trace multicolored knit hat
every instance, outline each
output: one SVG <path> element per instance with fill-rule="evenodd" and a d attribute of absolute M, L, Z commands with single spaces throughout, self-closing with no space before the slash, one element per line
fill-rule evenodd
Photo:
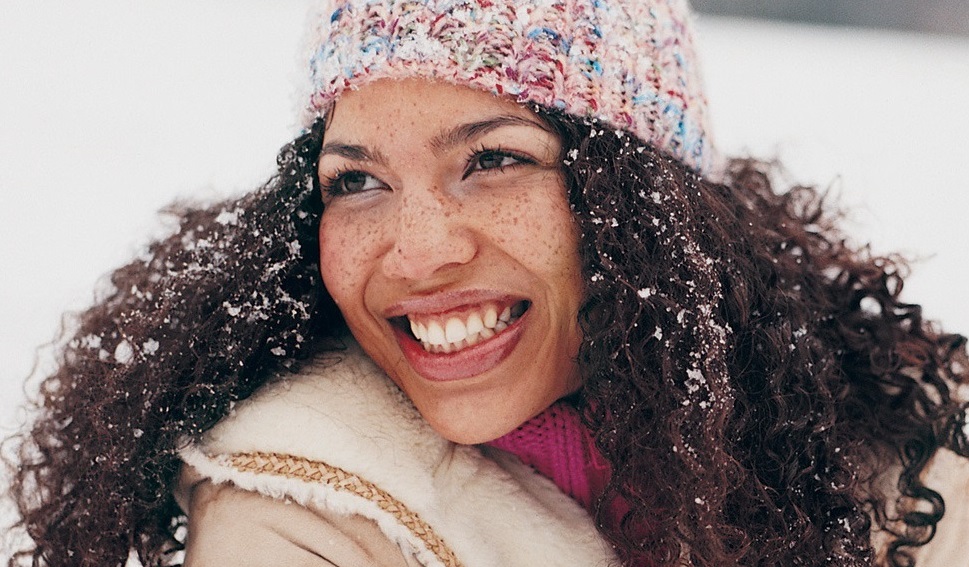
<path fill-rule="evenodd" d="M 582 117 L 593 118 L 629 131 L 700 172 L 710 172 L 716 157 L 710 138 L 700 74 L 695 59 L 690 10 L 686 0 L 332 0 L 325 3 L 312 29 L 312 90 L 304 121 L 307 125 L 323 114 L 342 92 L 379 79 L 419 77 L 470 86 L 525 103 L 534 103 Z"/>

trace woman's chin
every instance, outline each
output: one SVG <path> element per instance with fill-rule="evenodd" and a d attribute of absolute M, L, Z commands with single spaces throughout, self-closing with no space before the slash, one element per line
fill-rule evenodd
<path fill-rule="evenodd" d="M 525 420 L 513 423 L 504 423 L 491 419 L 482 420 L 483 423 L 470 422 L 466 421 L 458 423 L 451 419 L 440 419 L 430 418 L 425 414 L 425 419 L 440 436 L 454 443 L 465 445 L 474 445 L 486 443 L 501 437 L 512 431 Z"/>

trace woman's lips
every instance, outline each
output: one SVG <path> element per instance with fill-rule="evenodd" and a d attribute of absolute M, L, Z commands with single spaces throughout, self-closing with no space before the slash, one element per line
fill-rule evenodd
<path fill-rule="evenodd" d="M 497 366 L 509 356 L 518 344 L 522 336 L 528 313 L 528 309 L 523 314 L 503 331 L 491 338 L 452 353 L 429 353 L 409 332 L 392 324 L 392 329 L 406 359 L 415 371 L 428 380 L 441 382 L 461 380 L 479 375 Z"/>

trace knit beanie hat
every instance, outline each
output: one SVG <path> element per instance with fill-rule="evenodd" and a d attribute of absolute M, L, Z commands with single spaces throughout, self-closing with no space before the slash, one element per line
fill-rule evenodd
<path fill-rule="evenodd" d="M 314 19 L 310 39 L 311 91 L 304 115 L 305 126 L 324 114 L 341 93 L 379 79 L 420 77 L 473 87 L 524 103 L 534 103 L 629 131 L 701 173 L 709 173 L 717 160 L 710 138 L 700 74 L 696 61 L 690 11 L 686 0 L 328 0 Z"/>

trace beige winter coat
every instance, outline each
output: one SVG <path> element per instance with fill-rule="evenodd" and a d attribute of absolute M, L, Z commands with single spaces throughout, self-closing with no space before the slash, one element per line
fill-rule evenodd
<path fill-rule="evenodd" d="M 203 482 L 228 483 L 276 500 L 253 496 L 255 515 L 281 499 L 295 505 L 271 510 L 283 524 L 298 526 L 301 545 L 324 559 L 306 565 L 409 567 L 420 566 L 512 567 L 551 566 L 593 567 L 619 565 L 612 551 L 597 532 L 585 511 L 545 479 L 501 451 L 456 445 L 445 440 L 432 431 L 401 392 L 356 346 L 338 357 L 329 355 L 313 362 L 296 375 L 272 382 L 239 406 L 200 441 L 180 451 L 186 466 L 178 497 L 184 509 L 189 510 L 192 488 Z M 928 485 L 942 491 L 947 512 L 932 543 L 918 552 L 918 567 L 969 567 L 969 462 L 942 451 L 928 472 Z M 191 531 L 187 567 L 226 565 L 226 543 Z"/>
<path fill-rule="evenodd" d="M 319 565 L 443 566 L 488 567 L 578 566 L 601 567 L 618 564 L 610 546 L 603 541 L 585 510 L 551 483 L 509 455 L 451 443 L 435 434 L 403 395 L 356 346 L 337 360 L 332 354 L 314 362 L 298 374 L 273 382 L 239 405 L 198 444 L 181 450 L 182 460 L 194 469 L 183 484 L 191 484 L 203 478 L 224 482 L 277 499 L 288 499 L 315 512 L 310 520 L 319 537 L 301 537 L 304 545 L 317 547 L 312 551 L 329 559 Z M 192 537 L 204 538 L 204 534 L 190 533 L 188 567 L 206 567 L 232 563 L 209 552 Z M 179 494 L 183 508 L 189 509 L 190 485 Z M 307 521 L 307 515 L 292 514 L 293 521 Z"/>

